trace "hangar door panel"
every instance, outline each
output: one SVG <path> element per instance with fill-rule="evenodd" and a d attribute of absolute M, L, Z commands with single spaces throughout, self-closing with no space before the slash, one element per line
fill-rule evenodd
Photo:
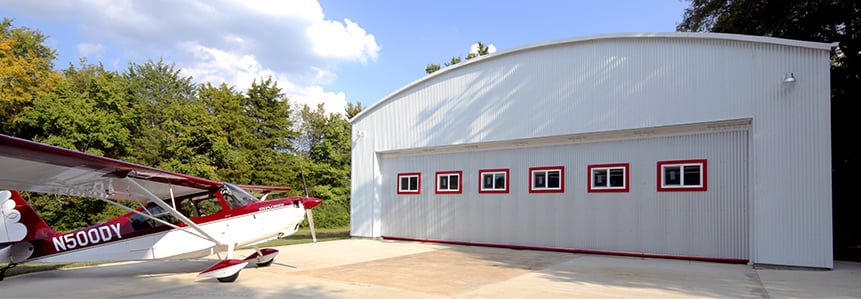
<path fill-rule="evenodd" d="M 748 130 L 740 130 L 626 140 L 428 154 L 381 156 L 380 196 L 381 200 L 381 234 L 385 237 L 393 237 L 522 246 L 661 255 L 700 258 L 749 260 Z M 707 189 L 693 191 L 659 191 L 659 162 L 701 160 L 706 161 Z M 628 164 L 629 178 L 627 192 L 589 192 L 589 165 Z M 564 193 L 536 193 L 529 190 L 530 174 L 528 169 L 543 166 L 564 166 Z M 509 193 L 479 193 L 479 170 L 509 169 Z M 461 193 L 436 193 L 437 172 L 462 171 Z M 420 173 L 419 193 L 411 194 L 398 194 L 397 175 Z"/>
<path fill-rule="evenodd" d="M 575 213 L 579 218 L 573 222 L 576 249 L 618 252 L 627 252 L 686 257 L 743 260 L 749 259 L 749 185 L 748 131 L 725 132 L 667 137 L 589 144 L 577 149 L 587 161 L 627 160 L 620 162 L 630 163 L 630 191 L 626 193 L 584 193 L 582 197 L 575 199 L 579 204 Z M 701 170 L 705 187 L 680 190 L 674 186 L 661 186 L 661 165 L 685 164 L 703 162 Z"/>

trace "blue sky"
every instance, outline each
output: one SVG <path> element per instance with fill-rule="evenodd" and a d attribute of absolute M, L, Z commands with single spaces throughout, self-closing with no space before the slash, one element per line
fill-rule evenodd
<path fill-rule="evenodd" d="M 241 90 L 247 89 L 254 78 L 273 77 L 293 103 L 325 103 L 327 110 L 340 112 L 346 102 L 360 102 L 367 107 L 407 84 L 425 76 L 424 67 L 430 63 L 442 64 L 454 56 L 465 56 L 476 41 L 492 44 L 498 52 L 540 42 L 610 33 L 674 31 L 688 3 L 678 0 L 628 0 L 606 1 L 565 0 L 500 1 L 480 0 L 465 1 L 333 0 L 268 0 L 246 1 L 218 0 L 67 0 L 0 0 L 0 17 L 15 18 L 14 25 L 36 29 L 49 36 L 48 45 L 58 51 L 57 68 L 63 68 L 85 56 L 89 62 L 101 62 L 109 69 L 124 70 L 130 62 L 139 63 L 162 58 L 199 82 L 227 83 Z"/>

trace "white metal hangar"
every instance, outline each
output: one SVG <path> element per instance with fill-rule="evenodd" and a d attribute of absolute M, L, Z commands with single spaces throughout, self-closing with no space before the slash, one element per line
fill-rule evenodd
<path fill-rule="evenodd" d="M 488 55 L 437 72 L 401 88 L 351 119 L 353 133 L 351 229 L 352 236 L 554 250 L 828 268 L 833 268 L 831 207 L 830 66 L 830 44 L 751 36 L 704 33 L 649 33 L 586 37 L 534 45 Z"/>

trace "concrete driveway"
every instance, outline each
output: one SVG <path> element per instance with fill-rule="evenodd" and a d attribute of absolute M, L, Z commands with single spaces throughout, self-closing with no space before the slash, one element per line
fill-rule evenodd
<path fill-rule="evenodd" d="M 271 267 L 261 268 L 250 266 L 242 271 L 235 283 L 219 283 L 215 280 L 198 278 L 197 273 L 215 262 L 214 258 L 187 261 L 134 262 L 65 270 L 59 270 L 9 277 L 0 283 L 0 297 L 5 298 L 271 298 L 587 298 L 836 298 L 861 298 L 861 263 L 835 262 L 835 270 L 754 269 L 747 265 L 551 252 L 409 242 L 353 239 L 282 247 L 281 254 Z"/>

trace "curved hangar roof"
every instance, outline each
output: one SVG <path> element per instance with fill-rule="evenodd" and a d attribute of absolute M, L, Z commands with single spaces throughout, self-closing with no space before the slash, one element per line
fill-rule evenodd
<path fill-rule="evenodd" d="M 456 65 L 444 68 L 432 74 L 428 75 L 405 86 L 388 95 L 352 118 L 349 122 L 354 123 L 362 119 L 390 101 L 396 99 L 405 92 L 423 83 L 434 80 L 454 70 L 497 59 L 510 55 L 546 48 L 576 44 L 582 44 L 597 41 L 628 40 L 655 39 L 690 40 L 714 40 L 735 41 L 786 46 L 830 51 L 834 44 L 810 42 L 777 38 L 734 34 L 712 33 L 670 32 L 665 33 L 637 33 L 597 35 L 560 40 L 534 44 L 516 48 L 468 60 Z"/>

